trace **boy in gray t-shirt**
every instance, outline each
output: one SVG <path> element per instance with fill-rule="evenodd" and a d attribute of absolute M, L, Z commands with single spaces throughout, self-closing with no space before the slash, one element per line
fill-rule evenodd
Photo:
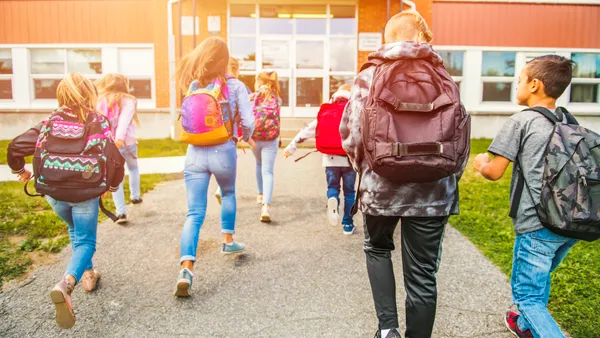
<path fill-rule="evenodd" d="M 516 235 L 511 280 L 513 299 L 520 313 L 508 312 L 505 318 L 505 322 L 509 330 L 518 337 L 565 337 L 547 309 L 548 299 L 550 292 L 550 275 L 577 242 L 577 240 L 558 235 L 543 227 L 537 215 L 535 205 L 539 203 L 544 165 L 544 153 L 554 127 L 541 113 L 526 110 L 511 116 L 502 128 L 488 149 L 495 156 L 492 161 L 487 153 L 476 155 L 473 165 L 485 178 L 495 181 L 501 178 L 511 162 L 515 162 L 511 185 L 511 202 L 514 197 L 517 179 L 521 170 L 527 184 L 521 197 L 516 218 L 513 219 Z M 532 59 L 521 72 L 517 89 L 518 104 L 530 107 L 543 107 L 555 112 L 556 108 L 556 99 L 560 97 L 571 81 L 573 61 L 553 54 Z"/>

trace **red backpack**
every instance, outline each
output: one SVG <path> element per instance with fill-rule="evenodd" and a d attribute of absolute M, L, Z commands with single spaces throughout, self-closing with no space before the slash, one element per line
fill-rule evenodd
<path fill-rule="evenodd" d="M 342 102 L 326 103 L 321 105 L 317 118 L 316 137 L 316 147 L 319 152 L 329 155 L 338 155 L 345 156 L 346 154 L 342 147 L 342 141 L 339 130 L 342 117 L 344 110 L 348 101 L 340 101 Z"/>

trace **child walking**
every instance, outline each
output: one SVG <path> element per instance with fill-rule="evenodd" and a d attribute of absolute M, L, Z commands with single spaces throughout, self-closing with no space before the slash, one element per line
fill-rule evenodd
<path fill-rule="evenodd" d="M 137 113 L 137 100 L 129 91 L 129 80 L 126 76 L 119 74 L 108 74 L 95 83 L 99 93 L 99 98 L 97 106 L 97 111 L 104 115 L 110 121 L 113 135 L 117 146 L 120 152 L 126 161 L 129 174 L 130 199 L 132 204 L 138 204 L 142 203 L 140 187 L 140 176 L 138 164 L 138 151 L 136 133 L 136 125 L 139 125 L 139 119 Z M 124 183 L 122 182 L 119 186 L 118 190 L 112 194 L 117 212 L 117 219 L 116 223 L 121 224 L 127 223 L 127 217 L 124 190 Z"/>
<path fill-rule="evenodd" d="M 245 85 L 235 78 L 226 78 L 227 66 L 229 58 L 228 46 L 221 38 L 212 37 L 205 40 L 181 60 L 176 75 L 184 94 L 181 111 L 182 141 L 190 144 L 187 150 L 184 174 L 187 195 L 188 211 L 181 235 L 180 252 L 180 262 L 181 268 L 175 288 L 175 296 L 182 297 L 190 296 L 196 252 L 201 228 L 206 216 L 208 189 L 211 176 L 214 175 L 222 191 L 221 224 L 223 237 L 222 254 L 231 254 L 243 251 L 246 246 L 242 243 L 234 241 L 236 214 L 236 200 L 235 189 L 237 169 L 237 154 L 235 138 L 237 126 L 234 121 L 232 112 L 239 111 L 241 122 L 243 140 L 248 141 L 254 129 L 254 120 L 250 103 Z"/>
<path fill-rule="evenodd" d="M 256 175 L 258 190 L 257 203 L 262 205 L 260 220 L 262 222 L 271 222 L 271 213 L 270 208 L 274 185 L 274 168 L 277 152 L 279 147 L 280 125 L 280 109 L 282 102 L 280 95 L 280 88 L 277 72 L 262 72 L 258 74 L 255 86 L 256 92 L 250 95 L 255 119 L 255 130 L 252 139 L 255 143 L 253 150 L 256 161 Z"/>
<path fill-rule="evenodd" d="M 226 78 L 229 79 L 238 79 L 239 75 L 239 63 L 236 58 L 230 57 L 228 65 L 227 75 Z M 238 139 L 242 137 L 242 133 L 241 120 L 240 116 L 239 111 L 234 111 L 234 120 L 237 126 L 237 137 L 236 141 L 241 141 Z M 221 189 L 218 185 L 215 194 L 215 196 L 219 204 L 222 202 Z M 254 142 L 250 139 L 248 142 L 251 148 L 254 148 L 255 146 Z M 244 85 L 249 95 L 252 93 L 248 87 Z"/>
<path fill-rule="evenodd" d="M 328 205 L 328 220 L 332 226 L 338 225 L 339 219 L 340 189 L 343 181 L 344 201 L 344 212 L 342 220 L 343 231 L 344 235 L 353 235 L 355 228 L 351 212 L 355 199 L 355 189 L 356 173 L 351 166 L 342 147 L 339 127 L 344 109 L 350 97 L 351 86 L 346 84 L 340 87 L 333 95 L 330 102 L 322 105 L 317 118 L 299 132 L 289 145 L 284 149 L 284 157 L 288 158 L 294 154 L 298 145 L 313 137 L 317 136 L 317 149 L 322 152 L 322 164 L 326 171 Z"/>
<path fill-rule="evenodd" d="M 492 161 L 487 153 L 476 155 L 473 166 L 486 178 L 493 181 L 501 179 L 511 161 L 515 163 L 511 187 L 511 214 L 516 234 L 511 279 L 513 299 L 520 313 L 509 312 L 504 319 L 509 331 L 518 337 L 540 337 L 547 338 L 564 337 L 563 333 L 548 311 L 547 307 L 550 290 L 551 274 L 566 256 L 571 248 L 577 243 L 576 239 L 562 236 L 543 226 L 537 209 L 541 203 L 542 185 L 546 148 L 553 132 L 554 124 L 544 114 L 560 123 L 572 119 L 564 109 L 556 106 L 556 101 L 571 83 L 573 61 L 556 55 L 546 55 L 534 59 L 527 64 L 520 74 L 517 90 L 518 103 L 530 108 L 511 116 L 501 129 L 487 151 L 495 155 Z"/>
<path fill-rule="evenodd" d="M 97 93 L 93 84 L 80 73 L 70 73 L 57 86 L 57 96 L 59 107 L 46 120 L 14 139 L 8 147 L 8 164 L 21 182 L 26 182 L 33 177 L 37 192 L 44 195 L 55 213 L 67 223 L 73 253 L 62 280 L 56 284 L 50 293 L 50 297 L 56 308 L 56 322 L 62 328 L 74 327 L 75 319 L 71 297 L 75 285 L 83 281 L 83 289 L 88 292 L 94 291 L 100 276 L 93 266 L 92 260 L 96 247 L 96 240 L 99 206 L 103 207 L 98 197 L 109 191 L 116 191 L 123 178 L 123 169 L 124 161 L 112 139 L 109 123 L 105 117 L 95 111 Z M 24 156 L 34 155 L 33 164 L 34 174 L 25 168 Z"/>

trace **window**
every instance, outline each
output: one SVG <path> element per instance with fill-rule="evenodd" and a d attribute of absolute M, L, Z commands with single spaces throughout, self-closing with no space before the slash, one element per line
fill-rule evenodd
<path fill-rule="evenodd" d="M 323 101 L 323 78 L 297 78 L 296 84 L 296 88 L 297 92 L 296 95 L 297 99 L 296 106 L 301 107 L 301 106 L 308 107 L 319 107 Z"/>
<path fill-rule="evenodd" d="M 342 34 L 343 35 L 356 35 L 357 24 L 355 16 L 356 16 L 356 6 L 337 6 L 333 5 L 330 7 L 331 29 L 331 34 L 334 35 Z"/>
<path fill-rule="evenodd" d="M 570 103 L 600 103 L 600 54 L 572 53 L 572 59 L 575 63 L 571 88 Z"/>
<path fill-rule="evenodd" d="M 333 39 L 330 40 L 330 71 L 335 72 L 356 72 L 356 58 L 357 42 L 355 38 L 339 38 Z"/>
<path fill-rule="evenodd" d="M 102 57 L 100 49 L 31 49 L 30 54 L 31 74 L 35 99 L 56 99 L 56 90 L 60 82 L 68 72 L 79 72 L 94 80 L 98 79 L 102 73 Z"/>
<path fill-rule="evenodd" d="M 350 75 L 332 75 L 331 77 L 330 75 L 330 80 L 329 97 L 331 98 L 335 92 L 339 89 L 339 87 L 345 84 L 351 85 L 352 86 L 354 82 L 354 76 Z"/>
<path fill-rule="evenodd" d="M 296 47 L 296 69 L 323 69 L 324 65 L 323 54 L 324 56 L 324 46 L 322 41 L 298 41 Z"/>
<path fill-rule="evenodd" d="M 262 42 L 262 68 L 267 69 L 281 68 L 281 69 L 290 67 L 290 59 L 289 55 L 290 47 L 290 41 L 274 41 L 268 40 Z"/>
<path fill-rule="evenodd" d="M 12 76 L 13 72 L 12 61 L 12 53 L 10 49 L 0 49 L 0 100 L 13 100 L 12 85 Z"/>
<path fill-rule="evenodd" d="M 154 72 L 154 54 L 152 49 L 140 48 L 133 48 L 131 49 L 119 49 L 118 66 L 118 71 L 129 78 L 130 86 L 130 93 L 138 99 L 152 99 L 153 97 L 152 80 Z"/>
<path fill-rule="evenodd" d="M 512 90 L 515 79 L 515 65 L 516 53 L 512 52 L 483 52 L 482 65 L 482 79 L 483 83 L 482 102 L 511 102 L 513 90 Z"/>
<path fill-rule="evenodd" d="M 450 74 L 459 87 L 463 80 L 464 55 L 464 52 L 460 51 L 454 52 L 445 51 L 439 52 L 442 57 L 444 61 L 444 65 L 449 74 Z"/>
<path fill-rule="evenodd" d="M 254 87 L 257 68 L 258 68 L 257 61 L 257 14 L 256 10 L 257 6 L 253 4 L 232 4 L 230 7 L 230 38 L 229 43 L 231 56 L 238 60 L 240 73 L 239 79 L 254 92 Z"/>

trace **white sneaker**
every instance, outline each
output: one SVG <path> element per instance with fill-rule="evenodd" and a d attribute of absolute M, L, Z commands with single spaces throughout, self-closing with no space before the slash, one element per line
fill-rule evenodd
<path fill-rule="evenodd" d="M 328 210 L 327 212 L 330 225 L 334 226 L 338 225 L 339 219 L 338 206 L 338 202 L 336 198 L 333 197 L 328 199 L 328 203 L 327 204 Z"/>
<path fill-rule="evenodd" d="M 271 222 L 271 220 L 270 207 L 267 205 L 263 205 L 261 213 L 260 220 L 261 222 L 265 222 L 267 223 Z"/>

